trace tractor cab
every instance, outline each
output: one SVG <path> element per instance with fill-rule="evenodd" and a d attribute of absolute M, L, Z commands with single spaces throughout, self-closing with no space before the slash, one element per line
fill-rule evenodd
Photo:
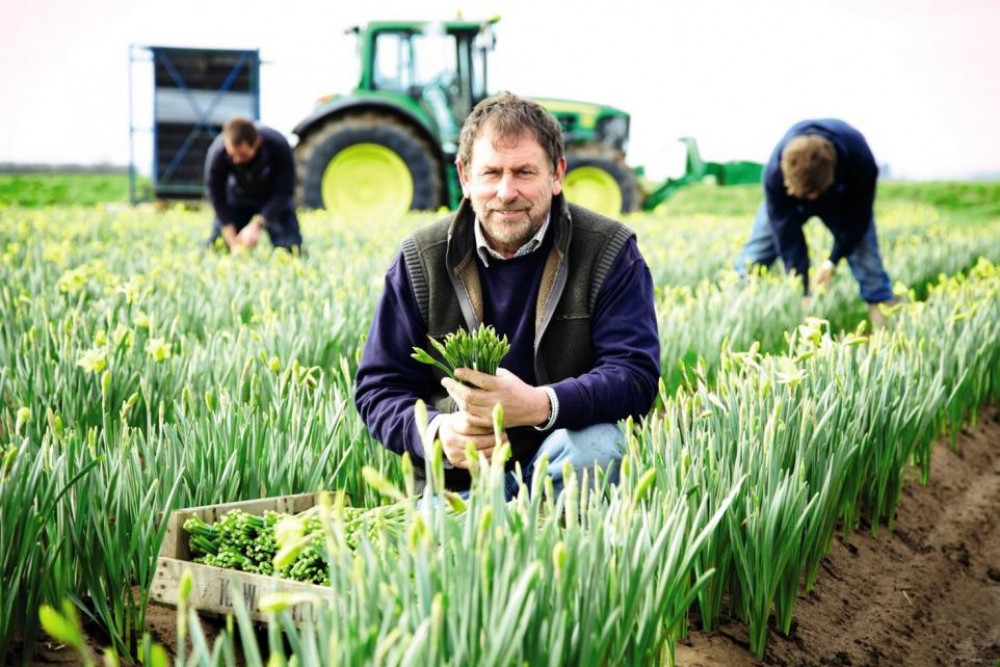
<path fill-rule="evenodd" d="M 437 126 L 439 139 L 447 154 L 449 144 L 456 147 L 462 123 L 477 103 L 488 96 L 487 80 L 488 58 L 495 45 L 494 24 L 497 18 L 482 23 L 464 22 L 433 22 L 429 23 L 387 22 L 370 23 L 365 29 L 357 29 L 363 67 L 358 89 L 407 96 L 424 109 Z"/>

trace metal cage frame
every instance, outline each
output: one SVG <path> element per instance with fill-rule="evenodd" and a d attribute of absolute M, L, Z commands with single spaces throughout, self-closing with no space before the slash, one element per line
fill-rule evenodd
<path fill-rule="evenodd" d="M 133 204 L 142 200 L 137 188 L 136 145 L 139 134 L 149 133 L 153 139 L 151 174 L 153 196 L 161 199 L 184 198 L 199 198 L 205 195 L 203 182 L 177 182 L 173 180 L 179 168 L 198 149 L 196 142 L 203 138 L 214 139 L 221 129 L 222 124 L 234 108 L 257 122 L 260 118 L 260 50 L 202 48 L 129 45 L 129 197 Z M 234 59 L 234 63 L 217 87 L 206 88 L 195 85 L 200 82 L 189 80 L 174 62 L 193 57 L 198 58 Z M 153 67 L 153 104 L 152 128 L 137 127 L 135 117 L 135 71 L 140 63 L 151 63 Z M 183 118 L 182 124 L 191 124 L 182 141 L 165 166 L 160 162 L 160 133 L 170 115 Z M 159 86 L 156 79 L 159 66 L 173 85 L 169 87 Z M 234 85 L 245 72 L 246 90 L 233 91 Z"/>

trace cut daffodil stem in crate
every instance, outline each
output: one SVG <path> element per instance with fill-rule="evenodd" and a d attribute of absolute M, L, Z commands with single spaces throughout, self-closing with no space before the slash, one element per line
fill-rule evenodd
<path fill-rule="evenodd" d="M 257 621 L 266 621 L 267 613 L 258 607 L 258 602 L 273 593 L 301 593 L 301 603 L 291 610 L 293 619 L 297 622 L 314 619 L 315 610 L 309 601 L 329 596 L 330 588 L 257 573 L 241 571 L 195 562 L 190 543 L 192 534 L 183 527 L 194 518 L 193 524 L 214 524 L 234 510 L 256 518 L 263 517 L 265 513 L 298 514 L 316 506 L 319 501 L 319 493 L 302 494 L 182 509 L 172 512 L 168 523 L 167 532 L 161 547 L 151 591 L 154 600 L 174 606 L 178 605 L 181 593 L 180 584 L 185 571 L 191 572 L 193 582 L 186 604 L 202 612 L 220 615 L 232 613 L 237 599 L 242 599 L 251 619 Z M 204 537 L 203 531 L 197 531 L 194 535 Z"/>

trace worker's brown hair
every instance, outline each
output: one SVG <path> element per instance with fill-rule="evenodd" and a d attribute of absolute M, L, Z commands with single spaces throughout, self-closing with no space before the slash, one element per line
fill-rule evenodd
<path fill-rule="evenodd" d="M 223 127 L 223 136 L 234 146 L 238 146 L 244 144 L 251 146 L 256 142 L 258 136 L 258 132 L 256 127 L 252 120 L 242 117 L 233 117 L 226 121 Z"/>
<path fill-rule="evenodd" d="M 834 145 L 826 138 L 813 134 L 795 136 L 786 145 L 781 156 L 781 168 L 785 185 L 789 195 L 799 198 L 808 198 L 823 193 L 834 181 L 837 155 Z"/>
<path fill-rule="evenodd" d="M 504 91 L 477 104 L 465 122 L 461 133 L 458 157 L 464 166 L 468 167 L 472 159 L 472 145 L 486 126 L 491 126 L 497 141 L 513 141 L 528 131 L 544 150 L 552 164 L 553 173 L 557 169 L 560 161 L 564 156 L 564 143 L 560 124 L 545 108 L 535 102 Z"/>

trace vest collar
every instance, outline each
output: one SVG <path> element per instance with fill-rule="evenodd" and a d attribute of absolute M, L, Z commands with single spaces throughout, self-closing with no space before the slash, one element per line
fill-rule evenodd
<path fill-rule="evenodd" d="M 454 215 L 448 229 L 446 256 L 449 277 L 455 290 L 463 317 L 470 331 L 478 327 L 483 319 L 483 296 L 476 262 L 477 254 L 474 225 L 476 218 L 470 202 L 466 197 Z M 553 247 L 548 256 L 543 274 L 543 282 L 536 311 L 536 335 L 539 340 L 547 325 L 565 286 L 567 270 L 564 262 L 571 238 L 572 224 L 569 207 L 564 197 L 561 193 L 553 197 L 550 213 L 550 223 L 553 227 Z"/>

